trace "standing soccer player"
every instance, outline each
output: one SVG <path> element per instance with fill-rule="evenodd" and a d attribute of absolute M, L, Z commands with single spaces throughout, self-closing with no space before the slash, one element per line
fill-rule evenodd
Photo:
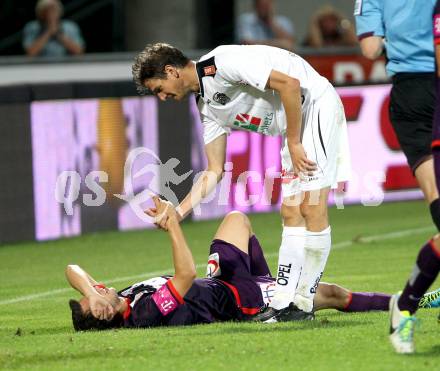
<path fill-rule="evenodd" d="M 413 353 L 415 349 L 413 337 L 416 322 L 415 313 L 418 309 L 417 298 L 421 298 L 435 280 L 440 269 L 440 236 L 438 233 L 424 246 L 420 250 L 414 267 L 411 275 L 403 291 L 400 295 L 394 295 L 390 303 L 390 340 L 397 353 Z M 433 32 L 434 37 L 436 69 L 435 80 L 436 97 L 432 146 L 435 174 L 437 182 L 437 190 L 440 183 L 440 71 L 440 0 L 438 0 L 435 6 L 433 17 Z"/>
<path fill-rule="evenodd" d="M 321 76 L 304 60 L 296 54 L 278 48 L 257 45 L 241 46 L 236 45 L 220 46 L 201 58 L 197 63 L 190 60 L 179 50 L 167 44 L 158 43 L 146 47 L 137 57 L 133 66 L 134 79 L 141 94 L 151 92 L 163 100 L 170 98 L 179 100 L 191 93 L 196 93 L 204 130 L 205 150 L 208 162 L 207 168 L 178 207 L 181 218 L 186 217 L 201 200 L 213 190 L 222 177 L 226 155 L 226 136 L 232 128 L 256 132 L 265 135 L 283 136 L 283 146 L 281 153 L 283 202 L 281 208 L 283 223 L 282 240 L 279 255 L 276 291 L 274 303 L 256 318 L 262 321 L 312 319 L 313 298 L 329 254 L 331 241 L 327 212 L 327 201 L 330 188 L 349 178 L 350 166 L 346 124 L 343 107 L 338 95 L 327 79 Z M 160 224 L 166 227 L 166 216 Z"/>
<path fill-rule="evenodd" d="M 197 93 L 198 106 L 204 127 L 204 139 L 208 165 L 204 173 L 193 186 L 178 208 L 181 218 L 186 217 L 197 204 L 213 190 L 223 175 L 226 152 L 226 136 L 232 128 L 256 132 L 264 135 L 283 136 L 283 146 L 281 151 L 283 200 L 281 210 L 283 221 L 282 240 L 279 255 L 276 291 L 273 305 L 257 316 L 257 320 L 266 321 L 312 319 L 313 298 L 327 260 L 331 245 L 330 227 L 328 223 L 327 206 L 329 190 L 339 182 L 348 180 L 350 170 L 346 124 L 343 107 L 339 97 L 327 79 L 321 76 L 304 60 L 296 54 L 274 47 L 255 45 L 240 46 L 236 45 L 220 46 L 202 57 L 197 63 L 190 60 L 177 49 L 167 44 L 159 43 L 147 46 L 137 57 L 133 67 L 134 79 L 141 93 L 151 92 L 163 100 L 170 98 L 179 100 L 191 93 Z M 166 227 L 166 215 L 160 225 Z"/>
<path fill-rule="evenodd" d="M 357 33 L 363 55 L 370 59 L 377 59 L 385 50 L 387 58 L 386 68 L 388 75 L 392 77 L 392 86 L 390 106 L 390 119 L 408 163 L 430 207 L 431 216 L 435 224 L 440 231 L 440 202 L 435 179 L 431 147 L 434 106 L 434 54 L 431 19 L 435 0 L 402 0 L 398 1 L 384 0 L 357 0 L 355 4 L 355 16 Z"/>

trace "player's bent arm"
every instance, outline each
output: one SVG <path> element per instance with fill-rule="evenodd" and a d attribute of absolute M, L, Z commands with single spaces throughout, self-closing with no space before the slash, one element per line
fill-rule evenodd
<path fill-rule="evenodd" d="M 78 291 L 85 296 L 89 297 L 94 294 L 96 294 L 96 290 L 93 286 L 98 283 L 92 278 L 78 265 L 69 265 L 66 267 L 65 274 L 67 279 L 72 287 Z"/>
<path fill-rule="evenodd" d="M 382 54 L 384 47 L 383 38 L 379 36 L 369 36 L 360 40 L 360 45 L 363 56 L 371 60 L 375 60 L 376 59 Z"/>
<path fill-rule="evenodd" d="M 66 277 L 72 287 L 89 299 L 91 312 L 95 318 L 110 320 L 114 314 L 114 309 L 107 300 L 98 293 L 95 288 L 96 281 L 89 276 L 82 268 L 77 265 L 68 265 L 65 271 Z"/>
<path fill-rule="evenodd" d="M 300 142 L 301 116 L 301 93 L 299 80 L 278 71 L 272 69 L 268 80 L 267 87 L 278 92 L 279 94 L 285 110 L 287 122 L 287 134 L 288 140 L 298 143 Z"/>
<path fill-rule="evenodd" d="M 212 192 L 218 183 L 222 179 L 224 171 L 224 167 L 226 156 L 226 134 L 222 134 L 211 142 L 205 145 L 205 151 L 208 163 L 207 167 L 193 186 L 190 192 L 179 205 L 177 209 L 180 220 L 184 219 L 192 210 L 196 206 L 211 192 Z"/>
<path fill-rule="evenodd" d="M 167 224 L 168 230 L 172 245 L 173 260 L 175 271 L 174 277 L 171 280 L 174 287 L 182 298 L 187 293 L 196 277 L 196 270 L 194 261 L 190 250 L 187 244 L 182 230 L 176 216 L 170 218 Z"/>
<path fill-rule="evenodd" d="M 276 70 L 272 70 L 270 74 L 266 87 L 274 90 L 278 92 L 285 111 L 287 124 L 286 132 L 287 142 L 292 161 L 296 172 L 307 172 L 316 170 L 316 165 L 312 161 L 308 160 L 301 142 L 301 123 L 302 119 L 301 96 L 301 89 L 299 80 Z"/>

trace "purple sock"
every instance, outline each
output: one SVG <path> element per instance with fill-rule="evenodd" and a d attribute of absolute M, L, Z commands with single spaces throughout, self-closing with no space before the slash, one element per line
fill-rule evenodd
<path fill-rule="evenodd" d="M 378 311 L 384 311 L 388 310 L 390 297 L 392 296 L 380 293 L 360 292 L 353 292 L 351 294 L 350 303 L 341 311 L 348 312 L 353 312 Z"/>
<path fill-rule="evenodd" d="M 250 267 L 252 275 L 257 276 L 267 276 L 271 277 L 271 273 L 265 258 L 260 244 L 258 240 L 254 234 L 249 240 L 248 248 L 248 252 L 250 259 L 251 263 Z"/>
<path fill-rule="evenodd" d="M 410 278 L 407 283 L 398 301 L 398 306 L 401 311 L 406 310 L 412 314 L 416 312 L 418 308 L 419 301 L 435 280 L 440 269 L 440 255 L 434 248 L 432 240 L 430 240 L 427 244 L 423 246 L 418 255 L 417 260 Z"/>

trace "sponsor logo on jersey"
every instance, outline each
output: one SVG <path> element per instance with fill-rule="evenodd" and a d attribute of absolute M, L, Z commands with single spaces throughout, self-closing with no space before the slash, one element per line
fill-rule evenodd
<path fill-rule="evenodd" d="M 206 76 L 215 75 L 216 73 L 216 69 L 215 65 L 212 65 L 204 67 L 204 75 Z"/>
<path fill-rule="evenodd" d="M 152 298 L 156 305 L 160 311 L 164 316 L 175 310 L 178 306 L 179 305 L 177 301 L 171 293 L 167 286 L 168 285 L 164 285 L 157 291 L 152 296 Z"/>
<path fill-rule="evenodd" d="M 261 123 L 261 118 L 255 116 L 251 116 L 247 114 L 242 113 L 236 115 L 235 120 L 233 123 L 233 125 L 241 128 L 244 129 L 256 132 L 258 132 L 259 127 Z"/>
<path fill-rule="evenodd" d="M 269 112 L 271 113 L 267 113 L 264 118 L 263 123 L 258 131 L 264 134 L 267 134 L 268 130 L 268 129 L 272 123 L 273 122 L 274 114 L 273 112 Z"/>
<path fill-rule="evenodd" d="M 213 96 L 213 100 L 218 103 L 222 105 L 225 105 L 230 102 L 231 99 L 225 94 L 224 93 L 216 92 Z"/>
<path fill-rule="evenodd" d="M 207 271 L 206 276 L 209 278 L 216 277 L 222 274 L 221 273 L 219 262 L 219 254 L 217 253 L 213 253 L 215 254 L 211 254 L 208 258 Z"/>
<path fill-rule="evenodd" d="M 257 282 L 260 287 L 262 293 L 262 297 L 265 304 L 270 304 L 274 296 L 275 292 L 276 283 L 274 282 L 264 282 L 266 283 Z"/>

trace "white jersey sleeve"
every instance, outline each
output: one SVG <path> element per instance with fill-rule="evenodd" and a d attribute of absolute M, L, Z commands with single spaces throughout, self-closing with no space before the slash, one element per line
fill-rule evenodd
<path fill-rule="evenodd" d="M 246 49 L 246 52 L 239 49 L 232 53 L 223 53 L 216 56 L 217 72 L 223 79 L 232 84 L 236 84 L 249 85 L 263 92 L 267 90 L 265 88 L 271 72 L 273 68 L 270 58 L 267 54 L 255 49 Z"/>
<path fill-rule="evenodd" d="M 230 135 L 231 129 L 227 127 L 219 125 L 214 119 L 208 116 L 209 112 L 207 109 L 206 104 L 200 99 L 197 104 L 200 114 L 201 122 L 203 126 L 203 137 L 205 145 L 211 142 L 220 136 L 224 134 Z"/>
<path fill-rule="evenodd" d="M 229 134 L 231 130 L 230 128 L 221 126 L 213 120 L 210 119 L 205 116 L 202 115 L 202 122 L 204 130 L 203 134 L 204 142 L 205 145 L 211 142 L 220 136 L 224 134 Z"/>

